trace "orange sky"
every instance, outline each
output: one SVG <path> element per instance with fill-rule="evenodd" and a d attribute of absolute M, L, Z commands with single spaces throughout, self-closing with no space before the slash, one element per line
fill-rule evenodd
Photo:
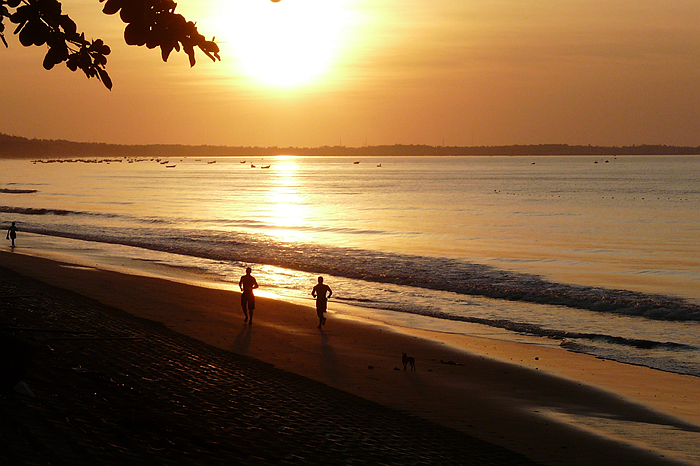
<path fill-rule="evenodd" d="M 651 144 L 700 145 L 700 6 L 699 0 L 372 0 L 197 0 L 179 0 L 177 11 L 196 21 L 201 33 L 220 42 L 222 62 L 213 63 L 200 52 L 197 65 L 190 70 L 185 54 L 173 54 L 168 63 L 161 62 L 159 51 L 126 46 L 122 40 L 123 25 L 117 17 L 102 15 L 99 0 L 64 0 L 63 9 L 75 19 L 88 38 L 102 37 L 113 49 L 107 68 L 115 84 L 111 92 L 60 65 L 50 72 L 42 69 L 43 48 L 22 48 L 8 24 L 9 49 L 0 48 L 0 82 L 4 112 L 0 132 L 27 137 L 115 143 L 163 143 L 280 146 L 411 144 L 482 145 L 558 143 L 605 145 Z"/>

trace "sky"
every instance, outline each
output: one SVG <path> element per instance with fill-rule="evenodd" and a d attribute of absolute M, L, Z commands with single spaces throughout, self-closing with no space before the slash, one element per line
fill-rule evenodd
<path fill-rule="evenodd" d="M 196 22 L 200 33 L 216 40 L 221 49 L 221 62 L 214 62 L 198 51 L 196 67 L 190 68 L 185 53 L 173 53 L 167 63 L 161 61 L 159 50 L 128 46 L 123 41 L 124 25 L 117 16 L 105 16 L 98 0 L 63 0 L 63 12 L 71 16 L 88 38 L 102 38 L 113 49 L 106 66 L 115 85 L 111 91 L 60 64 L 49 72 L 42 68 L 45 47 L 22 47 L 6 19 L 8 48 L 0 47 L 0 102 L 4 109 L 0 133 L 33 138 L 128 144 L 168 144 L 299 147 L 416 144 L 458 146 L 528 144 L 616 145 L 653 144 L 700 146 L 700 1 L 694 0 L 301 0 L 178 0 L 177 12 Z"/>

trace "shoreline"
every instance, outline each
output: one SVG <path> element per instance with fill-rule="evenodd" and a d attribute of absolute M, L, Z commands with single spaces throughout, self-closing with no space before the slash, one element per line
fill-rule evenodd
<path fill-rule="evenodd" d="M 531 345 L 479 336 L 449 335 L 394 327 L 331 313 L 325 330 L 319 333 L 314 309 L 258 296 L 254 326 L 244 326 L 236 292 L 80 266 L 4 250 L 0 252 L 0 266 L 60 288 L 67 289 L 142 318 L 164 323 L 168 328 L 224 350 L 251 357 L 370 400 L 458 430 L 525 455 L 544 464 L 660 464 L 674 464 L 673 457 L 686 460 L 686 464 L 700 464 L 700 457 L 689 458 L 686 452 L 663 451 L 670 445 L 654 445 L 648 429 L 676 430 L 685 433 L 696 446 L 700 436 L 700 388 L 696 378 L 608 361 L 550 346 Z M 400 364 L 402 350 L 416 358 L 417 372 L 404 372 Z"/>

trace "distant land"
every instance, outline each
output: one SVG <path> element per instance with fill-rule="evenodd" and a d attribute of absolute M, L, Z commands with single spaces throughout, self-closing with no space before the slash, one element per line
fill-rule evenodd
<path fill-rule="evenodd" d="M 700 147 L 656 145 L 604 146 L 553 144 L 493 146 L 450 146 L 404 145 L 400 144 L 358 147 L 326 146 L 311 148 L 287 147 L 255 147 L 199 145 L 128 145 L 74 142 L 63 140 L 30 139 L 0 133 L 0 158 L 36 158 L 128 157 L 253 156 L 293 155 L 308 156 L 322 155 L 339 156 L 452 156 L 503 155 L 507 156 L 546 155 L 599 155 L 604 156 L 627 155 L 700 155 Z"/>

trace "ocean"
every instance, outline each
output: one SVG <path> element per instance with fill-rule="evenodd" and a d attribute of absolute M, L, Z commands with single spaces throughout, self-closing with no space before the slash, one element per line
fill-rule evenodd
<path fill-rule="evenodd" d="M 274 157 L 135 158 L 38 160 L 0 160 L 0 224 L 6 229 L 13 220 L 19 228 L 17 251 L 72 258 L 76 262 L 188 280 L 235 289 L 245 266 L 252 266 L 262 294 L 312 305 L 310 290 L 321 274 L 334 291 L 329 310 L 362 316 L 397 325 L 451 333 L 470 333 L 476 325 L 498 330 L 497 337 L 516 340 L 526 335 L 545 337 L 546 343 L 620 362 L 700 377 L 700 156 L 395 157 Z"/>

